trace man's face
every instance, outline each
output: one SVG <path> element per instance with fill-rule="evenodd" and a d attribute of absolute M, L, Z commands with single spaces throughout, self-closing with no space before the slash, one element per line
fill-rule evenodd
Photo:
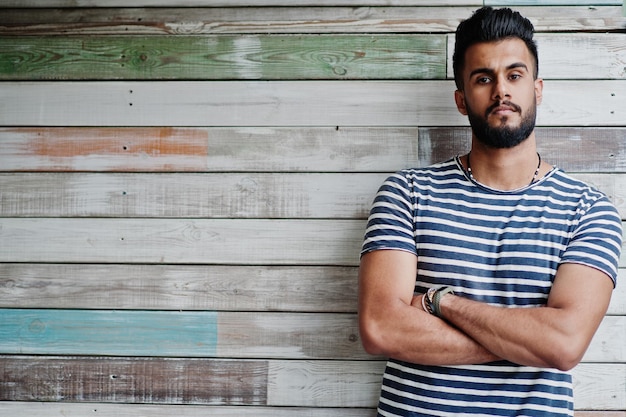
<path fill-rule="evenodd" d="M 481 43 L 471 46 L 466 52 L 463 74 L 464 90 L 455 92 L 455 99 L 460 112 L 468 116 L 475 138 L 487 146 L 495 148 L 508 148 L 516 146 L 530 136 L 535 127 L 536 107 L 541 101 L 543 84 L 541 79 L 534 80 L 533 75 L 535 61 L 522 40 L 513 38 L 497 42 Z"/>

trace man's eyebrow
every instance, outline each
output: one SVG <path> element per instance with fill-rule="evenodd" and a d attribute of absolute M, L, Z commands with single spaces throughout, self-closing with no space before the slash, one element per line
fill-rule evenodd
<path fill-rule="evenodd" d="M 469 76 L 471 77 L 477 74 L 488 74 L 493 75 L 495 72 L 495 70 L 491 68 L 483 67 L 485 68 L 477 68 L 470 72 Z M 521 62 L 516 62 L 507 66 L 506 69 L 509 70 L 520 68 L 522 68 L 528 71 L 528 67 L 525 63 Z"/>

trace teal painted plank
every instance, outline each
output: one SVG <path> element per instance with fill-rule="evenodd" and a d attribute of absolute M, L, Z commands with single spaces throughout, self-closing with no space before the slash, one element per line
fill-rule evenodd
<path fill-rule="evenodd" d="M 0 309 L 0 353 L 9 354 L 70 354 L 103 355 L 154 356 L 207 357 L 215 355 L 217 343 L 217 312 L 136 311 L 112 311 L 21 309 Z"/>

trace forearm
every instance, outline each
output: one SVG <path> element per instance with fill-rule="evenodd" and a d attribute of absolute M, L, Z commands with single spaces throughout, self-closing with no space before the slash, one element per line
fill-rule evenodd
<path fill-rule="evenodd" d="M 501 359 L 494 355 L 470 337 L 444 321 L 423 311 L 421 307 L 404 305 L 388 310 L 385 315 L 379 320 L 373 317 L 361 317 L 361 332 L 365 348 L 369 353 L 382 355 L 396 359 L 424 365 L 461 365 L 485 363 Z"/>
<path fill-rule="evenodd" d="M 451 324 L 496 355 L 512 362 L 522 365 L 552 368 L 569 369 L 580 360 L 580 353 L 586 348 L 567 344 L 576 343 L 570 335 L 576 331 L 576 325 L 568 314 L 560 309 L 548 307 L 520 308 L 509 308 L 497 307 L 451 295 L 447 295 L 442 298 L 440 306 L 442 317 Z"/>

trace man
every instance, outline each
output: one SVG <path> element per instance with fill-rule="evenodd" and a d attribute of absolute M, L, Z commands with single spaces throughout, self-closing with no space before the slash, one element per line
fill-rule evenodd
<path fill-rule="evenodd" d="M 538 62 L 532 24 L 515 11 L 484 7 L 458 26 L 453 62 L 457 89 L 454 96 L 458 110 L 468 117 L 472 130 L 471 152 L 426 168 L 403 170 L 388 178 L 380 189 L 373 204 L 363 246 L 359 279 L 359 324 L 364 347 L 369 353 L 389 356 L 383 380 L 378 412 L 383 416 L 452 416 L 456 415 L 573 416 L 573 400 L 570 370 L 580 361 L 606 311 L 615 282 L 622 237 L 620 216 L 605 195 L 543 161 L 537 152 L 534 131 L 536 107 L 542 100 L 543 81 L 538 78 Z"/>

